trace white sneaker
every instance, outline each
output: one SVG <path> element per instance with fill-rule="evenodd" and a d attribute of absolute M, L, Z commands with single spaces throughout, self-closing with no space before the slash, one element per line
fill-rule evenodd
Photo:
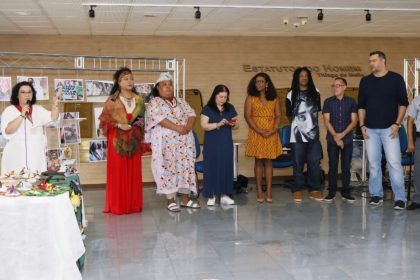
<path fill-rule="evenodd" d="M 207 202 L 207 206 L 215 206 L 216 199 L 215 195 L 213 198 L 209 198 Z"/>
<path fill-rule="evenodd" d="M 230 197 L 226 195 L 222 195 L 220 201 L 221 204 L 230 205 L 236 204 L 235 203 L 235 201 L 230 198 Z"/>

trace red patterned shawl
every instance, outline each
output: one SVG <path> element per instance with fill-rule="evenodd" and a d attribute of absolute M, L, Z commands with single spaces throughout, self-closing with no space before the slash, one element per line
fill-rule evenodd
<path fill-rule="evenodd" d="M 115 129 L 116 131 L 115 137 L 112 144 L 119 155 L 130 157 L 137 153 L 141 148 L 141 143 L 144 137 L 144 122 L 138 119 L 144 117 L 145 109 L 143 100 L 138 94 L 135 97 L 136 106 L 132 114 L 127 114 L 125 107 L 119 97 L 119 92 L 109 97 L 105 104 L 102 112 L 99 118 L 100 122 L 100 127 L 106 137 L 111 129 Z M 118 123 L 123 124 L 131 124 L 133 129 L 126 131 L 116 128 Z"/>

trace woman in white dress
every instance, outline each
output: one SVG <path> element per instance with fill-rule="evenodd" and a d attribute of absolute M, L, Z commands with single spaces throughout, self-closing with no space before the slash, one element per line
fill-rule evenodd
<path fill-rule="evenodd" d="M 194 111 L 183 98 L 174 97 L 173 80 L 172 76 L 168 73 L 162 73 L 158 79 L 152 93 L 153 97 L 147 107 L 146 128 L 152 147 L 152 171 L 157 187 L 157 194 L 166 195 L 167 201 L 167 209 L 172 212 L 179 212 L 181 208 L 175 203 L 176 193 L 182 194 L 180 206 L 197 209 L 200 207 L 199 203 L 189 198 L 190 192 L 197 193 L 196 182 L 196 178 L 194 166 L 195 162 L 195 145 L 192 130 L 196 115 Z"/>
<path fill-rule="evenodd" d="M 36 101 L 36 92 L 31 83 L 25 81 L 16 84 L 12 90 L 11 101 L 11 105 L 4 110 L 1 117 L 1 131 L 7 142 L 4 149 L 1 164 L 1 174 L 3 175 L 12 171 L 18 172 L 24 167 L 33 172 L 37 171 L 42 172 L 47 170 L 47 166 L 45 153 L 46 143 L 46 137 L 43 125 L 53 120 L 57 120 L 59 116 L 58 103 L 56 96 L 53 99 L 52 111 L 49 111 L 39 105 L 35 105 Z"/>

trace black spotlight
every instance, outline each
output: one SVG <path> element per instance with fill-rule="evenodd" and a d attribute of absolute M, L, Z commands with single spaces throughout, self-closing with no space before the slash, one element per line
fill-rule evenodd
<path fill-rule="evenodd" d="M 195 7 L 193 8 L 197 9 L 195 13 L 195 19 L 197 19 L 197 20 L 201 19 L 201 14 L 200 7 Z"/>
<path fill-rule="evenodd" d="M 95 18 L 95 11 L 92 9 L 97 6 L 90 6 L 89 15 L 90 18 Z"/>
<path fill-rule="evenodd" d="M 317 16 L 318 21 L 322 21 L 324 17 L 324 15 L 322 11 L 322 9 L 318 9 L 318 13 L 319 12 Z"/>
<path fill-rule="evenodd" d="M 369 11 L 370 10 L 365 10 L 366 14 L 365 18 L 367 22 L 368 21 L 371 21 L 372 17 Z"/>

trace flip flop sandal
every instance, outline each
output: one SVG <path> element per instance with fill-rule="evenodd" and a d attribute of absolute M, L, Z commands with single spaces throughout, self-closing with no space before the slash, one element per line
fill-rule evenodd
<path fill-rule="evenodd" d="M 187 204 L 185 204 L 181 203 L 180 205 L 181 207 L 185 207 L 194 209 L 198 209 L 201 208 L 200 204 L 197 202 L 192 201 L 194 200 L 189 200 Z"/>
<path fill-rule="evenodd" d="M 168 210 L 172 212 L 180 212 L 181 210 L 176 203 L 172 202 L 174 203 L 170 203 L 167 207 Z"/>

